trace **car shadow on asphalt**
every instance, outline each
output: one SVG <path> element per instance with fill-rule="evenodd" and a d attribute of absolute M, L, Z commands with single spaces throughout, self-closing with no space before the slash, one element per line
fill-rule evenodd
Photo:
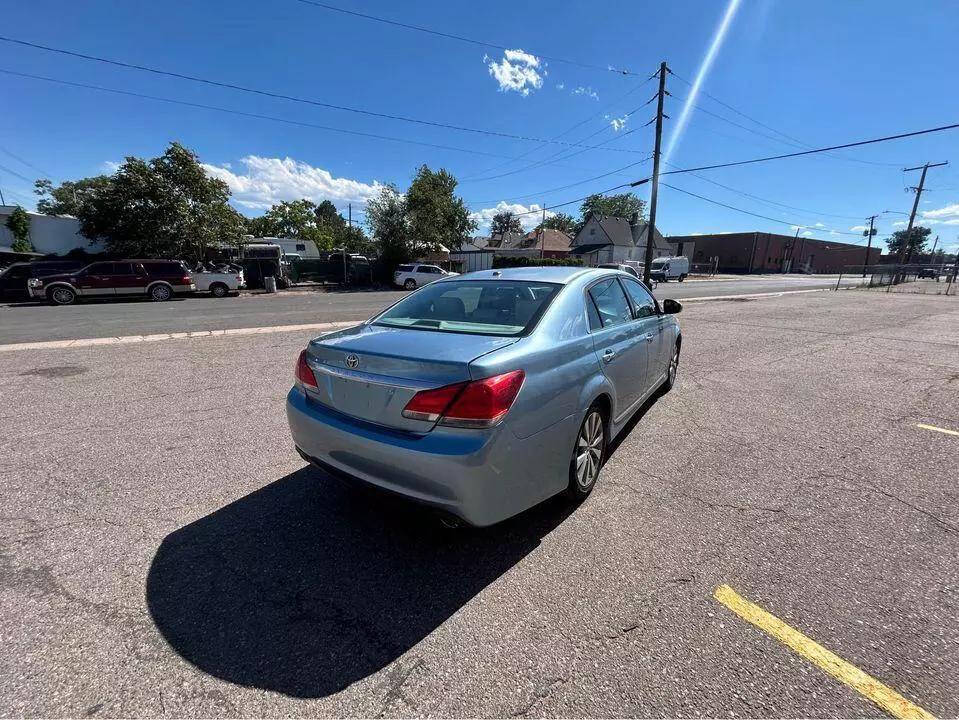
<path fill-rule="evenodd" d="M 563 497 L 555 498 L 492 528 L 446 530 L 427 511 L 381 493 L 359 490 L 308 466 L 270 484 L 168 535 L 152 560 L 146 584 L 146 600 L 156 627 L 174 650 L 202 671 L 232 683 L 308 698 L 327 696 L 367 677 L 401 657 L 480 592 L 525 557 L 576 508 Z"/>

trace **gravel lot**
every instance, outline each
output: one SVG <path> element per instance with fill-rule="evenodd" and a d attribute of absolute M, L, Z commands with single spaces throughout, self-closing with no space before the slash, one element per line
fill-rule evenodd
<path fill-rule="evenodd" d="M 3 514 L 0 524 L 0 715 L 61 716 L 662 716 L 884 717 L 881 709 L 729 611 L 711 596 L 724 583 L 937 716 L 959 715 L 959 505 L 957 495 L 959 437 L 918 428 L 918 422 L 959 431 L 959 303 L 954 298 L 847 292 L 686 304 L 683 353 L 678 388 L 648 405 L 615 450 L 591 499 L 577 508 L 554 500 L 502 525 L 480 531 L 443 532 L 416 508 L 344 486 L 303 465 L 289 441 L 282 404 L 295 356 L 309 333 L 217 337 L 0 354 Z"/>

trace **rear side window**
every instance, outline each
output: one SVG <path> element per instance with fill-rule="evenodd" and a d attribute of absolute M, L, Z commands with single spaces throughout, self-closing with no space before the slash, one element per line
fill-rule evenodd
<path fill-rule="evenodd" d="M 640 283 L 632 280 L 624 280 L 623 282 L 632 303 L 636 311 L 636 317 L 639 318 L 652 316 L 656 314 L 656 306 L 653 298 Z"/>
<path fill-rule="evenodd" d="M 625 295 L 616 278 L 610 278 L 593 285 L 589 290 L 589 294 L 594 302 L 604 328 L 625 324 L 631 320 L 631 310 Z"/>
<path fill-rule="evenodd" d="M 305 244 L 299 243 L 297 244 L 296 245 L 296 250 L 299 251 L 304 251 L 307 249 L 306 248 Z"/>
<path fill-rule="evenodd" d="M 413 270 L 413 266 L 411 265 L 400 265 L 398 266 L 397 267 L 397 272 L 412 272 Z"/>
<path fill-rule="evenodd" d="M 113 263 L 113 275 L 133 275 L 133 268 L 131 263 L 125 262 L 121 262 L 119 263 Z"/>
<path fill-rule="evenodd" d="M 164 262 L 144 262 L 142 264 L 148 275 L 156 277 L 169 277 L 182 274 L 183 270 L 178 263 Z"/>
<path fill-rule="evenodd" d="M 602 323 L 594 302 L 590 298 L 586 298 L 586 303 L 589 326 L 590 331 L 594 331 L 599 329 L 602 327 Z"/>
<path fill-rule="evenodd" d="M 530 332 L 551 302 L 561 286 L 553 283 L 496 280 L 486 281 L 464 281 L 433 282 L 393 306 L 375 320 L 376 325 L 448 332 L 505 336 L 516 336 Z"/>

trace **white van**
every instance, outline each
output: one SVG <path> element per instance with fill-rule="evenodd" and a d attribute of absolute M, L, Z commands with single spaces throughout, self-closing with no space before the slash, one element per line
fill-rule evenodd
<path fill-rule="evenodd" d="M 687 257 L 683 256 L 677 256 L 673 257 L 662 257 L 653 259 L 650 270 L 651 279 L 661 282 L 667 282 L 671 279 L 675 279 L 681 282 L 685 280 L 689 273 L 689 261 Z"/>

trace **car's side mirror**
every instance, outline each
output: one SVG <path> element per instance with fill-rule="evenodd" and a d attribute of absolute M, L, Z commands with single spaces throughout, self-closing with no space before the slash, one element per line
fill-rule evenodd
<path fill-rule="evenodd" d="M 679 314 L 682 310 L 682 304 L 675 300 L 667 298 L 662 301 L 662 309 L 665 314 Z"/>

